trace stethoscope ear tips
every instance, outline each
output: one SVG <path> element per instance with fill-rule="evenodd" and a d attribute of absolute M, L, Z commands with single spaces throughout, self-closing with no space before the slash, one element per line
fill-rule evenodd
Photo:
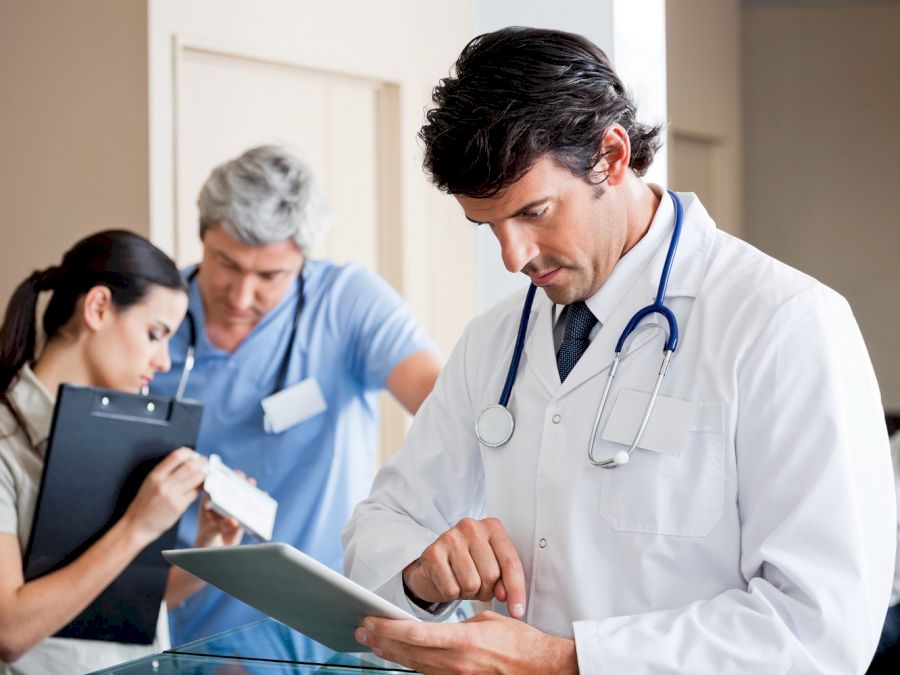
<path fill-rule="evenodd" d="M 616 467 L 622 466 L 628 463 L 630 458 L 629 453 L 623 450 L 616 453 L 613 459 L 613 462 Z"/>

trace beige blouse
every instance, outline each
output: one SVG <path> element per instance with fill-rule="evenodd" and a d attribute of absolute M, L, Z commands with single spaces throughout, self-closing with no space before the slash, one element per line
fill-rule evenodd
<path fill-rule="evenodd" d="M 19 422 L 7 406 L 0 404 L 0 533 L 16 535 L 23 555 L 27 547 L 34 516 L 54 407 L 54 399 L 26 364 L 18 373 L 8 392 L 8 399 L 25 426 Z M 150 646 L 64 638 L 47 638 L 33 648 L 20 659 L 11 664 L 0 661 L 0 675 L 46 675 L 86 673 L 159 652 L 169 647 L 168 623 L 163 603 L 158 621 L 155 641 Z"/>

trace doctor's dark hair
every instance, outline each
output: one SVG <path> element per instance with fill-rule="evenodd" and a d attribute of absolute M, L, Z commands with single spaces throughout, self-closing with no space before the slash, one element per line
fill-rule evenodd
<path fill-rule="evenodd" d="M 43 329 L 47 339 L 54 337 L 69 321 L 74 314 L 78 300 L 92 288 L 101 284 L 110 290 L 112 302 L 116 309 L 123 310 L 140 302 L 155 285 L 186 292 L 186 286 L 174 262 L 161 250 L 139 235 L 125 230 L 110 230 L 97 233 L 79 241 L 64 255 L 60 265 L 34 272 L 15 289 L 9 301 L 0 331 L 0 402 L 7 402 L 7 391 L 15 375 L 23 365 L 34 360 L 37 334 L 37 307 L 39 294 L 44 291 L 53 292 L 42 318 Z"/>
<path fill-rule="evenodd" d="M 478 36 L 468 43 L 458 58 L 452 76 L 442 79 L 431 93 L 435 107 L 426 112 L 426 123 L 418 134 L 424 145 L 424 166 L 436 186 L 445 192 L 476 198 L 491 197 L 518 180 L 538 160 L 547 154 L 584 181 L 599 186 L 606 178 L 593 170 L 603 154 L 602 143 L 607 128 L 617 122 L 628 132 L 631 148 L 630 168 L 638 175 L 646 173 L 660 144 L 661 125 L 645 125 L 636 121 L 636 108 L 603 51 L 581 35 L 551 30 L 511 27 Z"/>

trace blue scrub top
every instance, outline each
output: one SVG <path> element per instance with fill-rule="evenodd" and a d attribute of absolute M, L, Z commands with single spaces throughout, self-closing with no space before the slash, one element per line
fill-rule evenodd
<path fill-rule="evenodd" d="M 206 455 L 217 453 L 229 467 L 243 470 L 279 502 L 273 541 L 287 542 L 339 572 L 342 564 L 340 534 L 356 503 L 369 495 L 378 446 L 379 394 L 395 365 L 414 353 L 436 348 L 395 291 L 380 277 L 356 264 L 340 265 L 324 260 L 307 260 L 303 268 L 305 301 L 287 371 L 286 386 L 315 377 L 329 409 L 277 435 L 264 432 L 261 400 L 274 392 L 279 366 L 287 349 L 297 302 L 297 283 L 274 309 L 264 316 L 232 354 L 212 346 L 206 336 L 203 307 L 196 281 L 191 283 L 189 302 L 197 333 L 195 363 L 184 396 L 202 401 L 204 409 L 197 450 Z M 263 615 L 212 587 L 206 587 L 169 613 L 173 646 L 198 639 L 257 620 Z M 172 369 L 154 378 L 152 393 L 173 396 L 181 376 L 189 337 L 187 322 L 183 322 L 170 342 Z M 183 516 L 179 530 L 179 546 L 191 547 L 197 530 L 197 503 Z"/>

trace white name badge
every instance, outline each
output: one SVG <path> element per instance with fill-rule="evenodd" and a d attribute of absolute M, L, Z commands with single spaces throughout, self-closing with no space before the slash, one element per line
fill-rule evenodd
<path fill-rule="evenodd" d="M 309 378 L 267 397 L 261 401 L 264 412 L 264 428 L 269 433 L 279 433 L 327 410 L 327 405 L 321 390 L 315 378 Z"/>
<path fill-rule="evenodd" d="M 643 449 L 670 455 L 678 456 L 686 444 L 696 409 L 696 402 L 658 395 L 647 425 L 637 447 Z M 602 439 L 631 447 L 650 399 L 650 393 L 629 389 L 621 389 L 602 435 Z"/>

